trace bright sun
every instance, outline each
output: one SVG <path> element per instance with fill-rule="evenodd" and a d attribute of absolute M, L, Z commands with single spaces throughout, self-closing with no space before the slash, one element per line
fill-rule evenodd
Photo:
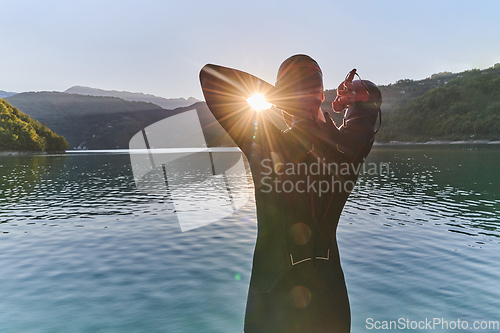
<path fill-rule="evenodd" d="M 247 99 L 246 100 L 254 110 L 259 111 L 265 110 L 271 108 L 272 104 L 266 101 L 265 97 L 262 94 L 258 93 L 253 95 L 249 98 Z"/>

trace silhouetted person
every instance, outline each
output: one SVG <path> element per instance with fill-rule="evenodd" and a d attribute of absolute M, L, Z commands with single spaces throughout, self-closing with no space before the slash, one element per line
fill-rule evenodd
<path fill-rule="evenodd" d="M 279 69 L 275 88 L 248 73 L 213 65 L 206 65 L 199 74 L 206 102 L 212 113 L 246 155 L 252 172 L 257 210 L 258 230 L 245 318 L 245 333 L 282 332 L 350 332 L 350 308 L 336 240 L 336 230 L 341 212 L 358 176 L 355 171 L 369 151 L 373 142 L 374 126 L 380 104 L 370 101 L 355 103 L 348 109 L 343 127 L 337 128 L 327 113 L 321 113 L 320 105 L 324 98 L 322 72 L 316 61 L 305 55 L 296 55 L 285 60 Z M 291 128 L 282 131 L 266 118 L 266 112 L 276 112 L 276 109 L 254 112 L 245 100 L 256 91 L 263 92 L 276 107 L 287 112 L 284 118 L 291 122 Z"/>

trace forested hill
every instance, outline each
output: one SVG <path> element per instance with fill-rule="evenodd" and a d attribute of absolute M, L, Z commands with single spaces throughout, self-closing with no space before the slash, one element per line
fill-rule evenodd
<path fill-rule="evenodd" d="M 395 109 L 404 105 L 411 100 L 424 94 L 428 91 L 445 85 L 451 80 L 462 77 L 464 73 L 459 73 L 443 72 L 441 73 L 433 74 L 428 78 L 420 80 L 402 79 L 393 84 L 385 85 L 378 85 L 382 93 L 383 99 L 383 110 L 384 114 L 390 114 Z M 336 89 L 325 90 L 325 100 L 322 106 L 325 110 L 331 109 L 331 104 L 336 96 Z M 362 77 L 364 79 L 370 79 Z"/>
<path fill-rule="evenodd" d="M 41 124 L 11 105 L 5 99 L 0 99 L 0 151 L 62 151 L 68 148 L 68 144 L 62 136 L 56 134 L 44 125 Z"/>
<path fill-rule="evenodd" d="M 377 135 L 377 140 L 382 142 L 393 141 L 473 140 L 500 140 L 500 63 L 493 67 L 483 70 L 472 70 L 460 73 L 440 87 L 432 89 L 385 114 L 382 127 Z M 384 112 L 384 103 L 381 108 Z"/>
<path fill-rule="evenodd" d="M 492 67 L 484 70 L 471 70 L 459 73 L 442 72 L 422 80 L 412 80 L 408 79 L 400 80 L 393 84 L 379 86 L 383 96 L 382 113 L 382 126 L 376 137 L 378 142 L 398 141 L 421 142 L 437 140 L 500 140 L 500 63 Z M 331 103 L 336 95 L 336 90 L 325 90 L 325 101 L 322 106 L 324 110 L 331 110 Z M 340 125 L 342 115 L 334 115 L 335 122 Z"/>

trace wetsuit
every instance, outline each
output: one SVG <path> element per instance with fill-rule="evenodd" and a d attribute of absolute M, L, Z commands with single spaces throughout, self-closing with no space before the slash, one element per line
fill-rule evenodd
<path fill-rule="evenodd" d="M 283 132 L 250 109 L 243 96 L 248 97 L 255 88 L 266 90 L 270 85 L 247 73 L 208 64 L 199 74 L 206 101 L 212 113 L 246 155 L 250 165 L 255 186 L 258 230 L 246 311 L 244 329 L 246 333 L 281 332 L 350 332 L 350 308 L 336 240 L 336 229 L 342 209 L 358 176 L 353 171 L 370 151 L 374 132 L 367 136 L 363 131 L 368 128 L 361 117 L 348 121 L 338 130 L 329 117 L 327 123 L 319 123 L 306 117 L 294 123 L 289 130 Z M 362 111 L 352 107 L 351 115 Z"/>

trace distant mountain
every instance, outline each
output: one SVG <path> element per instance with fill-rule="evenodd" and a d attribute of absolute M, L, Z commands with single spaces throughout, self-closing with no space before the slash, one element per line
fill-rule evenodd
<path fill-rule="evenodd" d="M 235 145 L 217 122 L 204 102 L 199 102 L 191 106 L 169 110 L 164 109 L 152 103 L 138 102 L 133 102 L 113 97 L 106 97 L 88 96 L 56 92 L 30 92 L 14 95 L 7 99 L 10 103 L 40 122 L 45 123 L 52 129 L 66 138 L 70 145 L 70 150 L 78 147 L 92 149 L 103 149 L 128 148 L 130 139 L 138 132 L 144 128 L 162 119 L 193 109 L 197 109 L 208 146 L 229 145 Z"/>
<path fill-rule="evenodd" d="M 0 90 L 0 98 L 5 98 L 16 94 L 18 93 L 12 92 L 8 92 Z"/>
<path fill-rule="evenodd" d="M 158 120 L 167 116 L 171 112 L 151 103 L 139 102 L 132 102 L 113 97 L 100 97 L 54 92 L 28 92 L 15 95 L 7 98 L 10 103 L 38 121 L 45 124 L 65 137 L 71 148 L 81 147 L 85 146 L 90 149 L 111 149 L 116 147 L 125 148 L 128 144 L 128 139 L 140 129 L 141 124 L 146 123 L 149 118 Z"/>
<path fill-rule="evenodd" d="M 67 149 L 68 144 L 62 136 L 56 134 L 46 127 L 11 105 L 5 99 L 0 99 L 0 151 L 59 151 Z"/>
<path fill-rule="evenodd" d="M 65 93 L 94 96 L 109 97 L 117 97 L 128 101 L 132 101 L 149 102 L 157 105 L 165 109 L 174 109 L 179 107 L 183 107 L 191 105 L 200 101 L 192 97 L 187 98 L 189 99 L 179 98 L 174 98 L 168 99 L 156 96 L 149 94 L 126 92 L 127 91 L 104 90 L 100 89 L 81 86 L 75 86 L 66 90 Z"/>

